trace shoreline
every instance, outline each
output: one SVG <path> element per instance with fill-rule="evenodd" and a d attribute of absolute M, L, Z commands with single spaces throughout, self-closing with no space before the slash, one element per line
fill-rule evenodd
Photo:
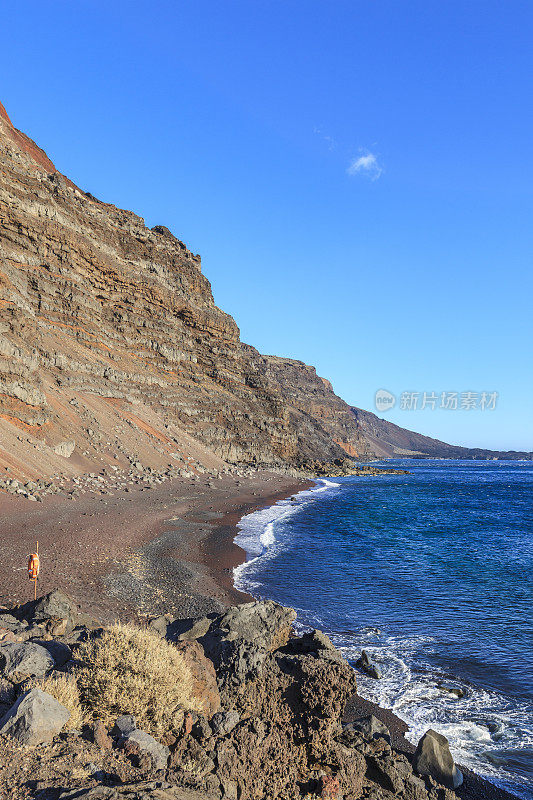
<path fill-rule="evenodd" d="M 350 723 L 372 715 L 376 717 L 388 727 L 391 735 L 391 744 L 400 752 L 410 758 L 417 748 L 404 736 L 409 729 L 409 725 L 392 711 L 373 702 L 358 694 L 351 697 L 347 703 L 343 717 L 343 722 Z M 514 794 L 502 788 L 458 763 L 458 766 L 463 774 L 464 782 L 460 787 L 454 790 L 457 796 L 463 800 L 520 800 L 519 795 Z M 232 537 L 236 536 L 238 532 L 238 522 L 244 516 L 260 508 L 267 508 L 267 503 L 262 506 L 252 507 L 232 523 Z M 241 602 L 258 599 L 251 595 L 236 590 L 247 599 Z M 300 487 L 299 492 L 313 485 L 314 481 L 309 481 L 308 485 Z M 232 545 L 246 556 L 246 552 L 234 544 L 232 539 Z M 276 499 L 284 499 L 290 495 L 285 494 Z M 353 667 L 356 677 L 359 673 L 357 669 Z M 239 563 L 244 563 L 242 558 Z M 275 505 L 275 499 L 271 505 Z"/>
<path fill-rule="evenodd" d="M 204 549 L 205 567 L 213 573 L 213 578 L 220 584 L 229 595 L 235 595 L 238 602 L 248 602 L 256 599 L 252 595 L 235 588 L 233 577 L 233 569 L 245 562 L 247 554 L 234 540 L 238 532 L 238 524 L 242 518 L 256 511 L 275 505 L 278 501 L 311 487 L 315 481 L 302 479 L 295 482 L 288 492 L 284 489 L 265 495 L 256 501 L 242 503 L 240 507 L 226 512 L 207 538 Z"/>
<path fill-rule="evenodd" d="M 0 601 L 30 599 L 25 563 L 38 535 L 43 567 L 43 578 L 38 587 L 39 595 L 58 587 L 73 596 L 87 613 L 105 621 L 136 619 L 168 613 L 182 617 L 199 616 L 256 599 L 233 586 L 233 568 L 246 560 L 246 552 L 233 542 L 242 518 L 312 486 L 315 481 L 259 471 L 247 477 L 225 476 L 218 480 L 176 479 L 157 487 L 136 487 L 129 491 L 82 497 L 73 500 L 63 493 L 38 503 L 0 495 L 0 545 L 4 558 L 4 570 L 0 577 Z M 408 725 L 392 712 L 356 694 L 347 704 L 344 719 L 348 722 L 373 713 L 389 727 L 394 747 L 410 756 L 415 748 L 403 737 Z M 455 794 L 464 800 L 516 800 L 516 796 L 462 767 L 465 781 Z"/>
<path fill-rule="evenodd" d="M 0 550 L 3 556 L 3 569 L 0 573 L 0 601 L 8 604 L 30 599 L 31 590 L 26 571 L 28 553 L 34 552 L 38 539 L 42 566 L 37 592 L 42 595 L 58 587 L 72 596 L 86 612 L 105 621 L 166 613 L 184 616 L 204 613 L 252 599 L 233 587 L 232 569 L 244 560 L 245 554 L 233 541 L 239 519 L 247 513 L 269 506 L 311 484 L 309 480 L 262 471 L 243 477 L 228 473 L 215 480 L 207 476 L 196 479 L 176 478 L 160 485 L 133 485 L 119 491 L 102 487 L 101 493 L 87 493 L 72 499 L 68 488 L 37 503 L 0 492 Z"/>

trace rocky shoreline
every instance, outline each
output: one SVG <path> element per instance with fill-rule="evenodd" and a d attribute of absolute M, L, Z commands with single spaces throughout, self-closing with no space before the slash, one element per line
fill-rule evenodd
<path fill-rule="evenodd" d="M 157 769 L 153 753 L 144 754 L 139 745 L 152 735 L 138 724 L 133 742 L 111 725 L 92 719 L 78 730 L 61 729 L 47 742 L 28 748 L 0 726 L 0 767 L 0 787 L 16 800 L 84 797 L 88 800 L 170 800 L 210 798 L 356 798 L 424 800 L 480 799 L 506 800 L 512 796 L 463 769 L 465 781 L 455 792 L 413 769 L 414 748 L 404 737 L 405 723 L 356 694 L 356 674 L 320 631 L 297 637 L 291 631 L 293 612 L 270 603 L 257 603 L 233 588 L 232 571 L 245 555 L 233 542 L 239 518 L 311 484 L 270 473 L 166 481 L 107 489 L 109 493 L 96 498 L 92 492 L 72 498 L 64 490 L 38 504 L 16 497 L 0 498 L 0 543 L 6 556 L 8 578 L 0 589 L 6 607 L 0 612 L 1 711 L 9 716 L 16 703 L 35 703 L 35 646 L 48 652 L 42 677 L 74 674 L 79 666 L 75 651 L 86 641 L 98 640 L 105 628 L 79 609 L 107 622 L 117 619 L 130 620 L 187 653 L 188 663 L 204 693 L 220 698 L 201 715 L 192 699 L 180 709 L 181 721 L 152 739 L 168 751 L 165 770 Z M 25 556 L 38 529 L 43 555 L 43 589 L 68 588 L 76 600 L 54 593 L 40 605 L 15 603 L 28 583 L 7 554 L 14 546 L 16 528 Z M 75 539 L 87 556 L 70 575 L 60 559 L 69 560 L 68 543 Z M 21 671 L 12 672 L 1 652 L 31 645 L 30 662 L 20 649 L 13 661 L 27 664 Z M 96 568 L 92 562 L 98 553 L 102 559 Z M 36 778 L 28 783 L 28 765 Z M 127 559 L 115 557 L 126 548 Z M 83 779 L 77 777 L 83 761 Z"/>
<path fill-rule="evenodd" d="M 457 798 L 505 798 L 505 794 L 469 774 L 458 789 L 462 777 L 452 760 L 445 738 L 428 731 L 415 750 L 403 747 L 396 730 L 358 701 L 356 674 L 325 635 L 316 630 L 297 637 L 292 630 L 296 612 L 268 601 L 247 603 L 198 618 L 152 617 L 142 627 L 122 626 L 107 628 L 79 611 L 73 600 L 58 590 L 34 602 L 0 609 L 0 791 L 14 800 L 75 800 L 223 800 L 322 798 L 382 800 L 453 800 Z"/>

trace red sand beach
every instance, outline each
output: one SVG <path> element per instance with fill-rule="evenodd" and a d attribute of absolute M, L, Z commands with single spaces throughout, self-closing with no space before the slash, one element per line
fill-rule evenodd
<path fill-rule="evenodd" d="M 39 540 L 41 572 L 38 588 L 40 595 L 58 586 L 73 596 L 85 611 L 101 619 L 127 618 L 139 611 L 154 613 L 169 611 L 178 614 L 188 610 L 187 598 L 193 594 L 199 607 L 203 597 L 205 607 L 238 603 L 249 598 L 233 588 L 232 568 L 244 559 L 243 551 L 234 544 L 235 526 L 240 517 L 258 508 L 268 506 L 310 484 L 297 479 L 268 473 L 258 473 L 252 477 L 240 478 L 226 476 L 214 481 L 192 481 L 179 478 L 154 487 L 134 486 L 127 491 L 99 495 L 89 494 L 71 500 L 65 493 L 46 497 L 40 504 L 0 493 L 0 550 L 2 554 L 2 569 L 0 573 L 0 600 L 17 602 L 30 596 L 32 588 L 27 576 L 27 559 Z M 176 586 L 166 586 L 165 594 L 153 599 L 156 607 L 147 607 L 148 597 L 134 596 L 126 601 L 128 576 L 135 582 L 142 580 L 146 565 L 143 549 L 155 542 L 160 544 L 157 569 L 165 584 L 175 570 L 186 565 L 186 575 L 180 575 Z"/>

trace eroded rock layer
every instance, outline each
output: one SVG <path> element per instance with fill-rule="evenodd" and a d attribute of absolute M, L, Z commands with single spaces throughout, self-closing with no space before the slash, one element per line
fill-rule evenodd
<path fill-rule="evenodd" d="M 532 457 L 528 454 L 508 454 L 454 447 L 402 429 L 345 403 L 312 367 L 298 361 L 261 354 L 241 341 L 235 321 L 215 305 L 209 281 L 202 273 L 200 257 L 192 252 L 163 225 L 149 229 L 140 216 L 97 200 L 58 172 L 46 154 L 30 139 L 14 127 L 0 103 L 0 481 L 87 472 L 104 467 L 192 471 L 223 469 L 229 463 L 320 473 L 317 465 L 342 460 L 411 455 L 447 457 Z"/>
<path fill-rule="evenodd" d="M 154 468 L 184 462 L 188 457 L 208 467 L 219 468 L 223 461 L 270 465 L 296 465 L 310 459 L 330 460 L 348 453 L 362 457 L 373 455 L 350 409 L 311 368 L 299 362 L 263 356 L 240 341 L 237 323 L 215 305 L 209 282 L 202 273 L 200 259 L 165 227 L 147 228 L 139 216 L 94 199 L 59 173 L 43 151 L 12 125 L 2 107 L 0 117 L 0 459 L 13 475 L 85 470 L 102 461 L 120 464 L 138 461 Z"/>

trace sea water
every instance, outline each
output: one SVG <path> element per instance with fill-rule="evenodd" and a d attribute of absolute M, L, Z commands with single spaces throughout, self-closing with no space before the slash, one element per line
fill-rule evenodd
<path fill-rule="evenodd" d="M 533 562 L 532 509 L 533 463 L 516 461 L 400 460 L 388 461 L 381 466 L 408 469 L 411 474 L 337 478 L 317 481 L 316 487 L 242 518 L 235 542 L 246 551 L 247 561 L 235 570 L 235 585 L 259 598 L 268 598 L 296 609 L 300 628 L 316 627 L 326 632 L 352 664 L 365 648 L 382 673 L 380 681 L 358 674 L 359 694 L 394 711 L 411 726 L 407 736 L 414 744 L 430 726 L 448 737 L 455 760 L 524 798 L 533 798 Z M 460 699 L 445 688 L 459 690 Z"/>

